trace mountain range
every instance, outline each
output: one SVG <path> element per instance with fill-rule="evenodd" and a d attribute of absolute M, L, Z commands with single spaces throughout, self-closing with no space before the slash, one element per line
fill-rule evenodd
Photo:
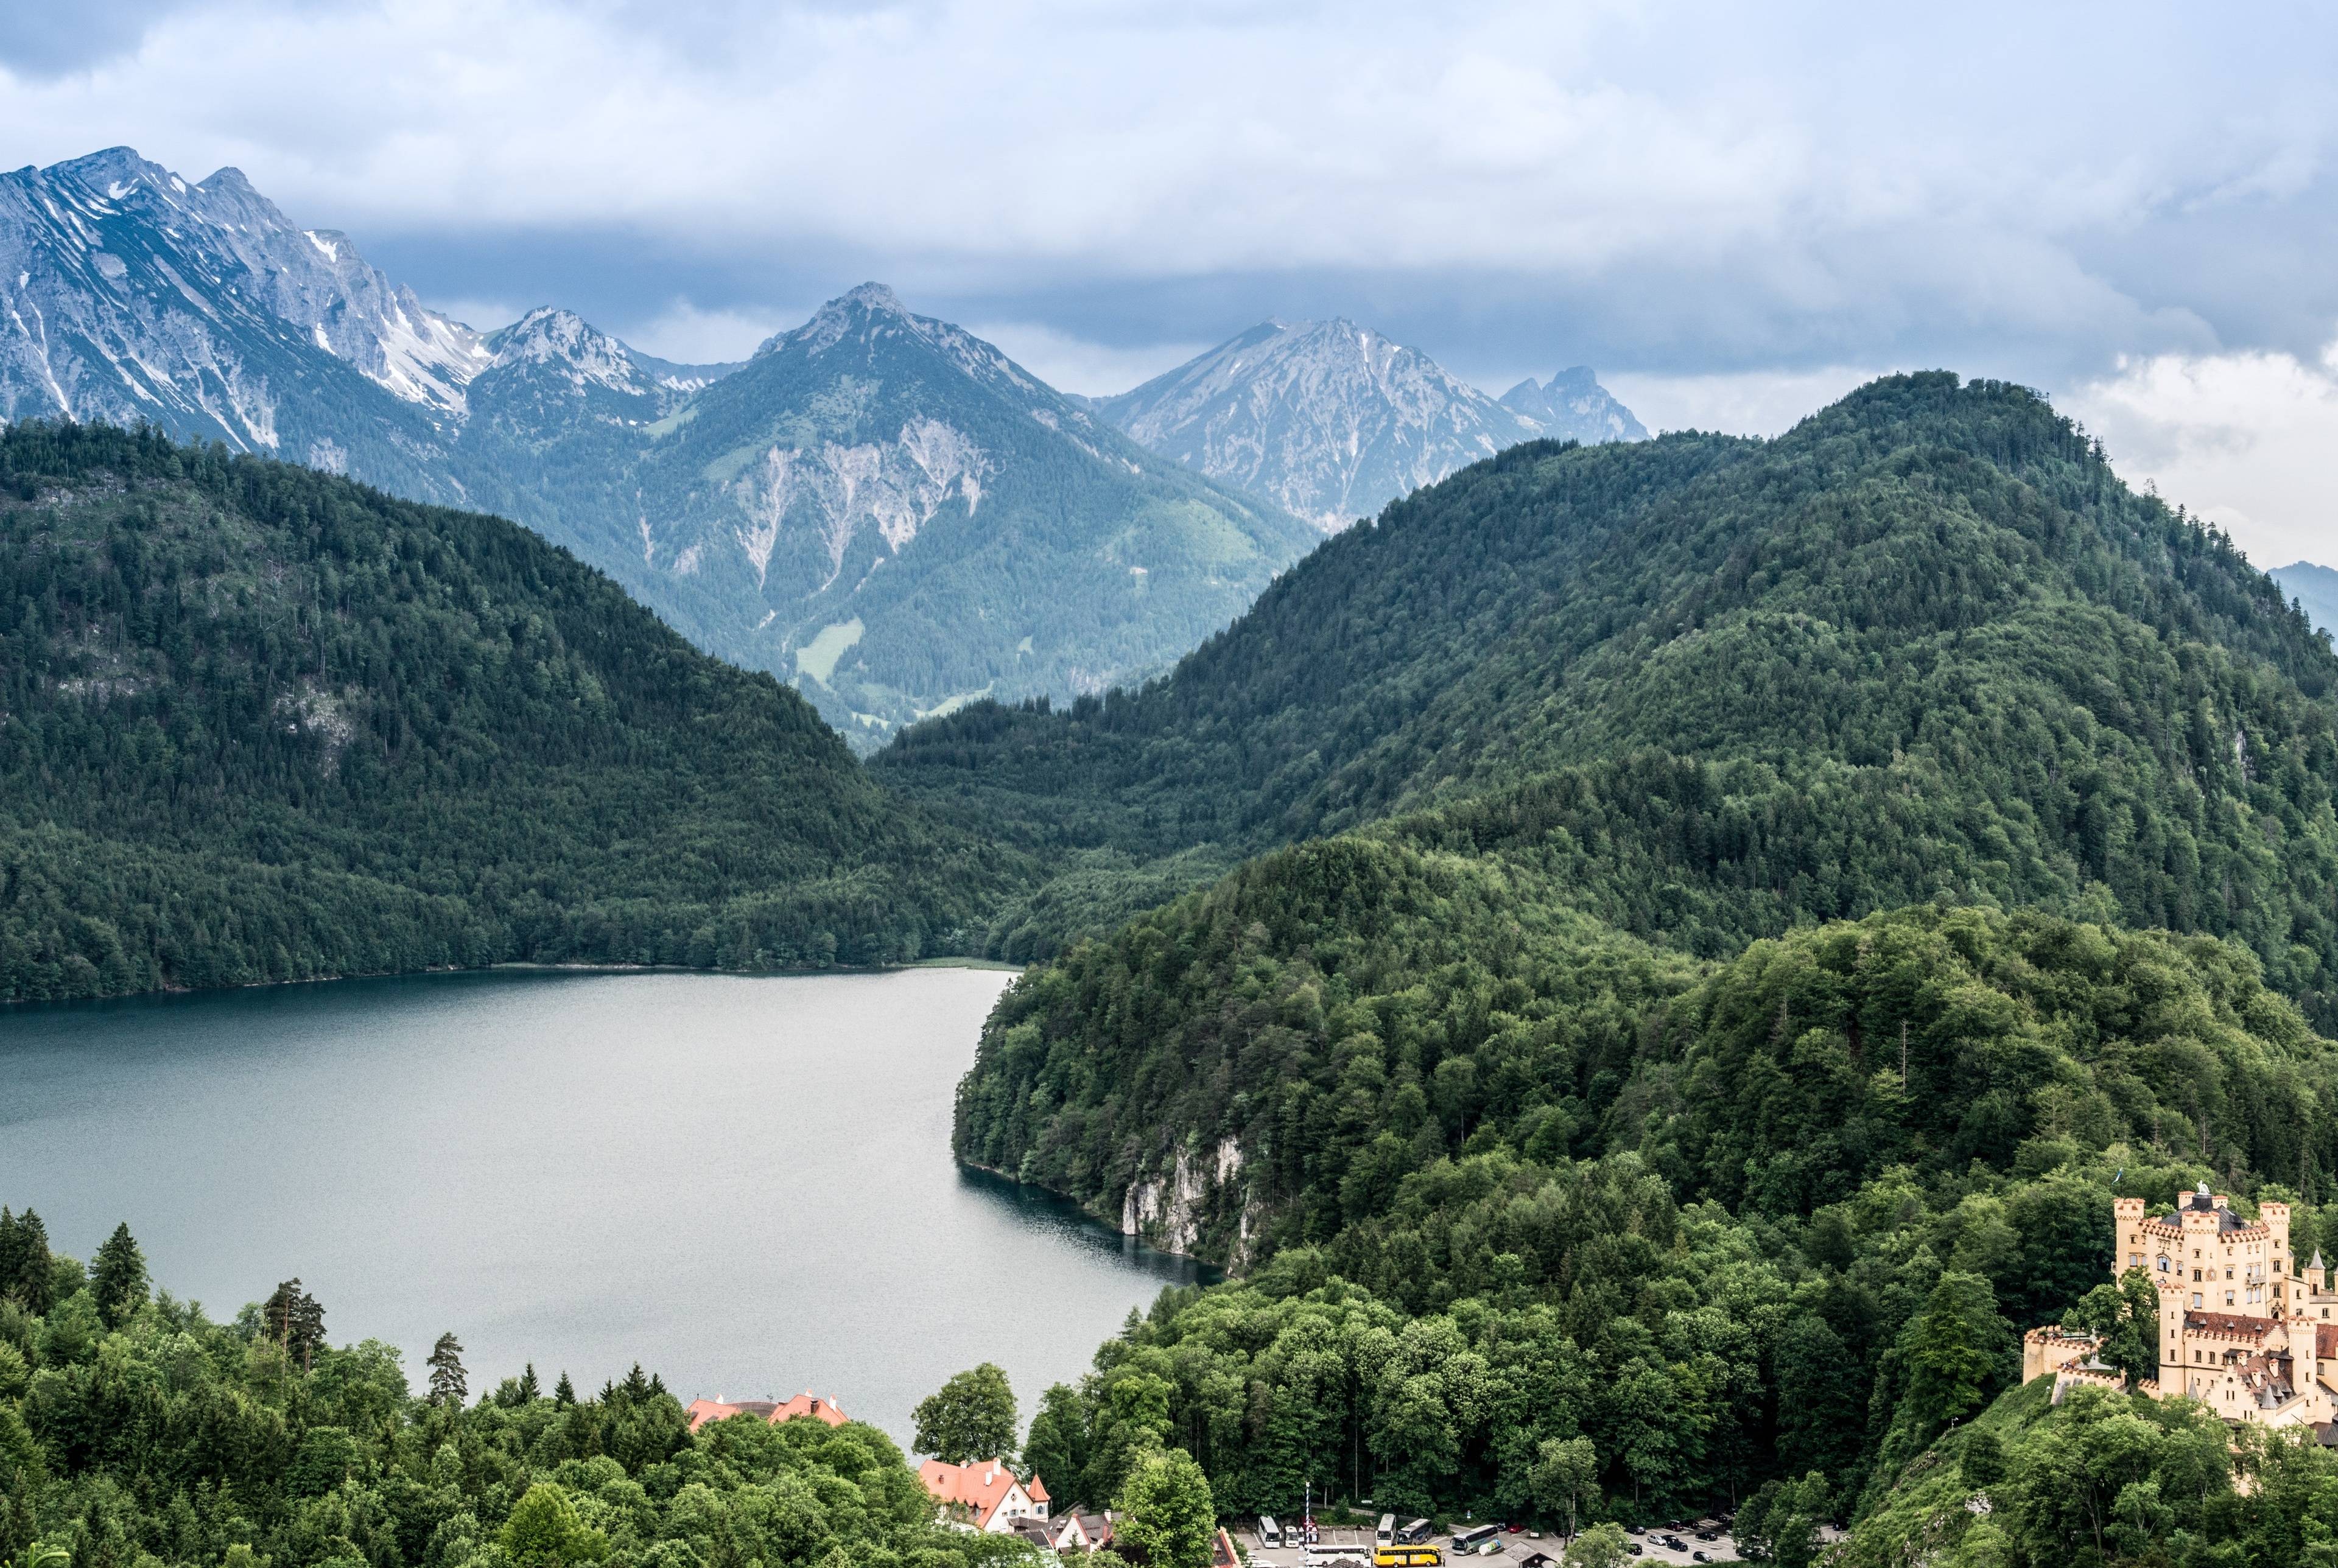
<path fill-rule="evenodd" d="M 1152 449 L 1335 532 L 1413 491 L 1524 440 L 1548 438 L 1592 442 L 1644 439 L 1647 432 L 1583 367 L 1564 371 L 1545 387 L 1528 379 L 1498 402 L 1451 375 L 1426 356 L 1342 318 L 1318 321 L 1266 321 L 1126 393 L 1089 400 L 1094 410 Z"/>
<path fill-rule="evenodd" d="M 1646 432 L 1580 368 L 1491 399 L 1417 353 L 1345 320 L 1265 324 L 1133 392 L 1095 401 L 1061 396 L 989 344 L 866 284 L 734 363 L 687 365 L 655 358 L 551 306 L 489 332 L 447 318 L 366 261 L 346 233 L 298 228 L 233 168 L 192 182 L 125 148 L 0 176 L 0 415 L 138 423 L 364 480 L 410 499 L 489 510 L 521 522 L 606 572 L 703 650 L 794 682 L 856 749 L 869 750 L 903 724 L 981 697 L 1076 696 L 1152 674 L 1229 621 L 1327 531 L 1522 440 L 1638 440 Z"/>
<path fill-rule="evenodd" d="M 962 329 L 911 314 L 876 285 L 852 290 L 738 365 L 678 366 L 642 354 L 565 311 L 543 309 L 486 334 L 433 311 L 364 260 L 346 234 L 296 227 L 232 168 L 196 183 L 123 148 L 0 177 L 0 415 L 135 422 L 361 479 L 413 499 L 488 508 L 523 523 L 608 573 L 703 649 L 796 681 L 829 720 L 864 748 L 909 720 L 976 696 L 1095 691 L 1164 666 L 1240 610 L 1316 538 L 1299 520 L 1152 455 Z"/>

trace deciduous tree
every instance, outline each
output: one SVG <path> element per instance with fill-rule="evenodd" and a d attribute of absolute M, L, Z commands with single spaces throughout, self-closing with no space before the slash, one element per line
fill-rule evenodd
<path fill-rule="evenodd" d="M 950 1465 L 1005 1457 L 1013 1453 L 1018 1425 L 1015 1398 L 1002 1368 L 987 1362 L 950 1377 L 940 1389 L 918 1404 L 914 1412 L 916 1449 Z"/>

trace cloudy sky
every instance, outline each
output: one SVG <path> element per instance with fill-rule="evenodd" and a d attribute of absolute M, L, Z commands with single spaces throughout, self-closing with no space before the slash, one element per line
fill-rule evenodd
<path fill-rule="evenodd" d="M 0 128 L 18 162 L 48 162 L 123 142 L 192 177 L 231 162 L 303 225 L 337 228 L 433 303 L 486 327 L 536 303 L 565 303 L 653 353 L 730 358 L 859 280 L 889 281 L 913 308 L 968 323 L 1070 390 L 1116 391 L 1264 317 L 1352 316 L 1419 348 L 1489 389 L 1586 361 L 1652 425 L 1773 432 L 1877 371 L 1937 366 L 2034 384 L 2103 436 L 2123 470 L 2229 526 L 2262 564 L 2338 557 L 2331 460 L 2338 446 L 2338 11 L 2304 5 L 1744 5 L 1269 0 L 84 0 L 0 8 Z"/>

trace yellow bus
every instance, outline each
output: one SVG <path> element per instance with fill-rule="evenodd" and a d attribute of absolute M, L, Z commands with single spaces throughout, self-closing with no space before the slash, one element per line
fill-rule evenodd
<path fill-rule="evenodd" d="M 1388 1544 L 1376 1546 L 1373 1554 L 1374 1568 L 1443 1568 L 1444 1553 L 1440 1548 L 1428 1544 Z"/>

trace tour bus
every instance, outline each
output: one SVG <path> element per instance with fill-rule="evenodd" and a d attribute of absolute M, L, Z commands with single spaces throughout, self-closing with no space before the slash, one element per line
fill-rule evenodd
<path fill-rule="evenodd" d="M 1386 1547 L 1395 1544 L 1396 1520 L 1393 1513 L 1384 1513 L 1378 1521 L 1374 1540 L 1376 1547 Z"/>
<path fill-rule="evenodd" d="M 1476 1553 L 1484 1545 L 1494 1541 L 1500 1533 L 1499 1524 L 1489 1523 L 1472 1528 L 1456 1532 L 1452 1540 L 1452 1549 L 1457 1555 L 1465 1555 Z"/>
<path fill-rule="evenodd" d="M 1373 1557 L 1373 1568 L 1443 1568 L 1444 1555 L 1441 1549 L 1432 1544 L 1391 1544 L 1375 1547 Z"/>
<path fill-rule="evenodd" d="M 1280 1548 L 1284 1544 L 1282 1529 L 1272 1516 L 1262 1516 L 1260 1521 L 1259 1533 L 1261 1544 L 1263 1547 Z"/>
<path fill-rule="evenodd" d="M 1428 1542 L 1433 1532 L 1432 1522 L 1427 1518 L 1415 1518 L 1405 1524 L 1399 1532 L 1396 1538 L 1398 1543 L 1403 1544 L 1415 1544 Z"/>

